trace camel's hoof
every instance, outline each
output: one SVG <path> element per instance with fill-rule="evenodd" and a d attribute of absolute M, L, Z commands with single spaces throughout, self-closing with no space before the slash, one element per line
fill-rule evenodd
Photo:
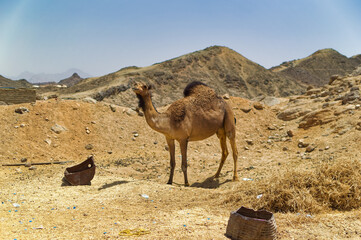
<path fill-rule="evenodd" d="M 189 183 L 185 183 L 184 186 L 189 187 L 190 186 Z"/>
<path fill-rule="evenodd" d="M 239 177 L 238 176 L 234 176 L 233 179 L 233 181 L 239 181 Z"/>
<path fill-rule="evenodd" d="M 215 174 L 217 175 L 214 175 L 214 178 L 219 178 L 219 174 Z"/>
<path fill-rule="evenodd" d="M 167 184 L 172 185 L 172 182 L 170 181 L 168 181 Z"/>

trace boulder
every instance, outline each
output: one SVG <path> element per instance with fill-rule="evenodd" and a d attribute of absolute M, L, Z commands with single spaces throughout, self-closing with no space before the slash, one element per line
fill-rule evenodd
<path fill-rule="evenodd" d="M 266 97 L 260 102 L 268 106 L 273 106 L 279 104 L 280 104 L 281 101 L 278 98 L 274 97 L 266 96 L 268 97 Z"/>
<path fill-rule="evenodd" d="M 82 99 L 83 102 L 92 103 L 94 104 L 97 103 L 97 100 L 94 99 L 90 97 L 84 97 L 86 98 Z"/>
<path fill-rule="evenodd" d="M 278 118 L 284 121 L 288 121 L 296 119 L 307 114 L 311 112 L 312 111 L 308 109 L 304 109 L 299 107 L 295 107 L 295 108 L 286 109 L 286 110 L 282 112 L 277 115 Z"/>
<path fill-rule="evenodd" d="M 323 109 L 319 110 L 316 110 L 309 113 L 304 116 L 301 120 L 299 124 L 299 128 L 307 129 L 313 126 L 325 124 L 330 122 L 336 119 L 336 117 L 334 116 L 332 111 L 328 109 Z"/>

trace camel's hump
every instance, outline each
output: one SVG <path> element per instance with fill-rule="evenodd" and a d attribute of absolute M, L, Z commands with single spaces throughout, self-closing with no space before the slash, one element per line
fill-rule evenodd
<path fill-rule="evenodd" d="M 186 97 L 191 95 L 195 92 L 196 92 L 197 87 L 202 86 L 207 86 L 205 87 L 209 88 L 207 85 L 199 81 L 194 81 L 190 83 L 185 87 L 185 88 L 183 92 L 185 98 Z"/>

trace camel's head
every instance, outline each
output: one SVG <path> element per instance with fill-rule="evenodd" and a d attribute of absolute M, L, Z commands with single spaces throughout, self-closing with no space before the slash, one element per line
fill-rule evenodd
<path fill-rule="evenodd" d="M 147 94 L 151 88 L 151 86 L 149 85 L 147 85 L 143 83 L 138 82 L 136 83 L 135 83 L 133 87 L 133 91 L 138 95 L 139 95 L 143 96 Z"/>

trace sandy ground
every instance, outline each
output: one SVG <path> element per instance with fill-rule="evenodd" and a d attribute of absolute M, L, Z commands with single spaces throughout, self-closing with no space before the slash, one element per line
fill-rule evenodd
<path fill-rule="evenodd" d="M 243 194 L 250 200 L 243 202 L 227 201 L 229 196 L 240 189 L 257 189 L 257 182 L 263 179 L 271 181 L 270 175 L 288 169 L 313 166 L 314 160 L 330 157 L 359 158 L 357 149 L 358 133 L 353 131 L 347 136 L 350 140 L 347 144 L 342 136 L 335 138 L 322 138 L 320 133 L 327 130 L 327 126 L 322 128 L 314 128 L 309 131 L 298 129 L 296 122 L 283 122 L 277 119 L 273 109 L 254 110 L 246 113 L 240 109 L 251 106 L 247 100 L 232 97 L 230 101 L 234 108 L 237 119 L 237 143 L 239 150 L 239 174 L 242 181 L 232 182 L 233 163 L 229 155 L 218 181 L 210 178 L 217 170 L 221 154 L 218 139 L 214 136 L 204 141 L 191 143 L 188 151 L 190 164 L 188 168 L 190 187 L 183 187 L 183 176 L 178 159 L 173 186 L 167 184 L 169 169 L 169 155 L 165 147 L 164 137 L 147 126 L 143 117 L 126 114 L 127 109 L 119 107 L 113 113 L 108 105 L 101 103 L 94 104 L 72 101 L 39 101 L 34 105 L 28 104 L 8 106 L 0 106 L 0 163 L 20 163 L 20 158 L 27 157 L 29 162 L 60 161 L 75 161 L 64 165 L 44 165 L 32 170 L 24 166 L 0 166 L 0 239 L 226 239 L 225 234 L 230 212 L 242 206 L 252 207 L 252 201 L 257 201 L 257 194 L 247 196 L 247 190 Z M 361 239 L 361 210 L 345 211 L 341 212 L 328 210 L 318 214 L 310 214 L 306 212 L 290 213 L 275 213 L 279 239 Z M 96 174 L 90 186 L 64 186 L 62 180 L 65 168 L 85 160 L 91 154 L 95 155 Z M 333 152 L 315 151 L 312 155 L 312 159 L 300 159 L 297 155 L 297 139 L 306 137 L 317 141 L 321 145 L 330 145 Z M 266 143 L 270 135 L 281 134 L 290 129 L 294 131 L 295 136 L 291 141 Z M 67 130 L 58 134 L 50 130 L 55 123 L 64 126 Z M 29 113 L 21 114 L 14 113 L 14 109 L 20 106 L 29 108 Z M 93 144 L 93 149 L 89 150 L 85 149 L 86 144 Z M 246 144 L 246 139 L 252 139 L 253 145 Z M 269 130 L 269 126 L 277 126 L 276 130 Z M 246 181 L 242 179 L 251 177 L 252 181 Z M 180 156 L 178 145 L 176 155 Z M 130 236 L 123 236 L 127 231 Z M 137 232 L 145 235 L 136 236 Z M 86 134 L 86 128 L 91 132 Z"/>

